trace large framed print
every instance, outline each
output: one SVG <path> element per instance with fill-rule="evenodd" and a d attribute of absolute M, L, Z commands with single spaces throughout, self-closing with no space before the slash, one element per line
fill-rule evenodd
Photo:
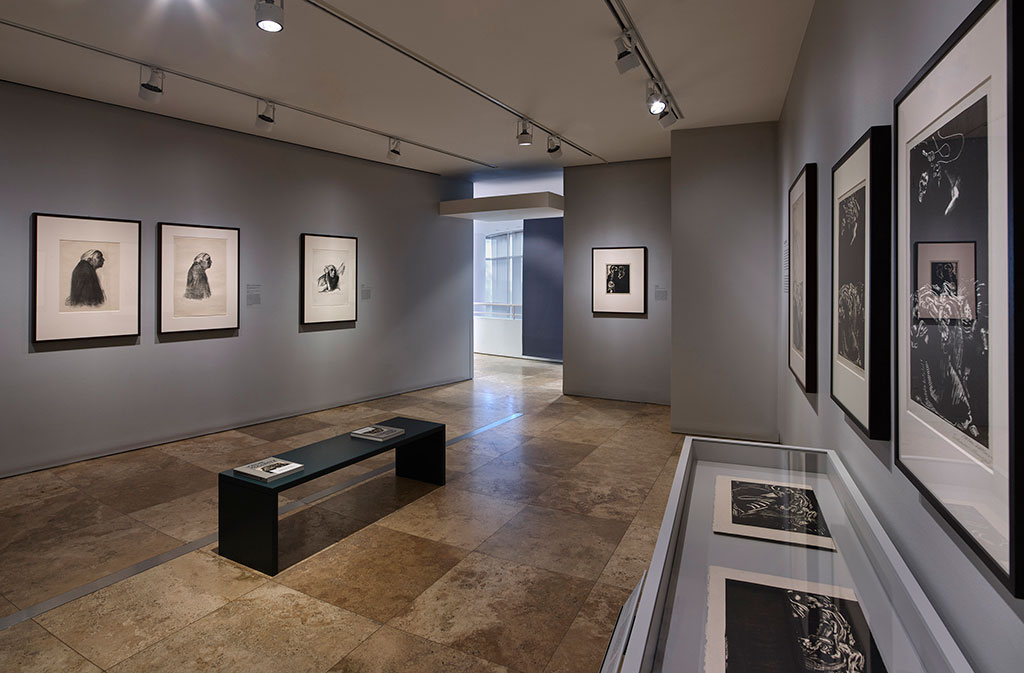
<path fill-rule="evenodd" d="M 160 223 L 158 238 L 160 312 L 159 317 L 159 332 L 166 333 L 230 329 L 239 329 L 239 229 L 235 228 L 169 223 Z"/>
<path fill-rule="evenodd" d="M 1017 597 L 1024 597 L 1024 512 L 1021 505 L 1024 489 L 1024 460 L 1017 454 L 1015 418 L 1021 417 L 1020 395 L 1016 395 L 1015 351 L 1019 352 L 1021 329 L 1014 329 L 1013 297 L 1017 286 L 1013 261 L 1022 252 L 1013 235 L 1014 189 L 1024 172 L 1012 146 L 1017 113 L 1011 113 L 1017 72 L 1010 61 L 1016 22 L 1011 0 L 984 0 L 894 101 L 896 193 L 896 460 L 899 467 L 980 558 Z"/>
<path fill-rule="evenodd" d="M 789 261 L 788 356 L 789 366 L 801 388 L 807 393 L 816 393 L 817 365 L 817 329 L 817 272 L 816 251 L 817 173 L 816 164 L 806 164 L 790 188 L 788 199 L 788 257 Z"/>
<path fill-rule="evenodd" d="M 784 671 L 788 673 L 819 673 L 823 671 L 850 673 L 886 673 L 886 668 L 854 590 L 848 588 L 718 566 L 709 566 L 708 613 L 705 638 L 705 673 L 730 673 L 734 671 Z"/>
<path fill-rule="evenodd" d="M 713 528 L 715 533 L 760 539 L 822 549 L 835 550 L 835 544 L 813 489 L 806 484 L 719 475 L 716 477 Z"/>
<path fill-rule="evenodd" d="M 357 321 L 357 239 L 353 237 L 326 235 L 301 234 L 301 323 L 308 324 L 349 321 Z"/>
<path fill-rule="evenodd" d="M 832 280 L 831 305 L 831 397 L 868 438 L 881 440 L 890 439 L 891 409 L 890 383 L 891 247 L 891 129 L 887 125 L 870 128 L 832 168 Z"/>
<path fill-rule="evenodd" d="M 647 314 L 647 247 L 625 247 L 621 248 L 595 247 L 592 251 L 592 313 Z"/>
<path fill-rule="evenodd" d="M 33 342 L 119 336 L 138 336 L 140 332 L 141 221 L 35 213 L 33 217 L 34 241 L 33 306 Z"/>

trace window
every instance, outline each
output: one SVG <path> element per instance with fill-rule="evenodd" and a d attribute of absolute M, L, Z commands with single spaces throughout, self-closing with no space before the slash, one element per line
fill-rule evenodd
<path fill-rule="evenodd" d="M 522 319 L 522 268 L 523 234 L 522 230 L 489 235 L 485 240 L 485 283 L 484 302 L 477 306 L 476 314 L 514 319 Z"/>

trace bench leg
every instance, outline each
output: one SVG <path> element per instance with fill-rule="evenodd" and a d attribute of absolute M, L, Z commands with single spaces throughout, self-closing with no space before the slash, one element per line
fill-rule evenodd
<path fill-rule="evenodd" d="M 396 449 L 396 476 L 413 479 L 443 486 L 446 482 L 445 458 L 446 452 L 444 425 L 440 429 L 414 442 L 407 444 Z"/>
<path fill-rule="evenodd" d="M 278 571 L 278 518 L 277 493 L 247 488 L 221 476 L 219 483 L 219 546 L 218 553 L 222 556 L 269 575 L 276 575 Z"/>

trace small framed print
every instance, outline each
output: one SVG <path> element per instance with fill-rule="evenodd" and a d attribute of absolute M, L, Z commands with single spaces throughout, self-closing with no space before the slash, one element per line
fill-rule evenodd
<path fill-rule="evenodd" d="M 1019 51 L 1013 49 L 1021 15 L 1016 0 L 983 0 L 894 101 L 895 217 L 896 465 L 982 561 L 1017 598 L 1024 596 L 1024 460 L 1018 450 L 1016 419 L 1024 417 L 1015 361 L 1024 333 L 1014 309 L 1014 296 L 1020 296 L 1014 261 L 1023 255 L 1020 238 L 1014 236 L 1015 190 L 1024 170 L 1014 144 L 1019 110 L 1012 105 L 1021 72 Z"/>
<path fill-rule="evenodd" d="M 301 323 L 308 324 L 338 322 L 355 322 L 357 318 L 357 238 L 344 236 L 301 234 Z"/>
<path fill-rule="evenodd" d="M 886 126 L 872 127 L 832 168 L 832 180 L 831 398 L 868 438 L 882 440 L 890 438 L 890 327 L 891 147 L 891 128 Z"/>
<path fill-rule="evenodd" d="M 716 479 L 713 529 L 716 533 L 761 539 L 803 546 L 832 550 L 836 547 L 813 489 L 807 485 L 719 475 Z"/>
<path fill-rule="evenodd" d="M 647 247 L 628 247 L 626 248 L 592 248 L 592 313 L 645 314 L 647 310 Z"/>
<path fill-rule="evenodd" d="M 788 247 L 790 267 L 789 280 L 788 324 L 789 342 L 789 367 L 802 389 L 807 393 L 816 393 L 817 373 L 816 359 L 817 289 L 816 283 L 817 273 L 816 250 L 817 173 L 816 164 L 806 164 L 790 188 L 788 198 Z"/>
<path fill-rule="evenodd" d="M 239 228 L 234 228 L 168 223 L 160 223 L 158 237 L 160 303 L 159 332 L 166 333 L 230 329 L 239 329 Z"/>
<path fill-rule="evenodd" d="M 34 301 L 33 340 L 37 342 L 119 336 L 138 336 L 140 332 L 140 305 L 141 221 L 35 213 L 33 217 L 34 237 Z"/>

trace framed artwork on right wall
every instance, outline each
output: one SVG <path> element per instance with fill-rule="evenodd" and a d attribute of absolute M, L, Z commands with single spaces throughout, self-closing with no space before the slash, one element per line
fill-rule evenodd
<path fill-rule="evenodd" d="M 890 310 L 891 164 L 891 128 L 886 125 L 870 128 L 832 168 L 832 279 L 831 302 L 831 397 L 862 432 L 871 439 L 885 440 L 890 438 Z"/>
<path fill-rule="evenodd" d="M 788 198 L 788 257 L 789 261 L 788 308 L 788 366 L 805 393 L 817 393 L 816 342 L 817 301 L 816 224 L 817 198 L 817 164 L 806 164 L 790 187 Z"/>
<path fill-rule="evenodd" d="M 1014 262 L 1024 252 L 1013 231 L 1015 197 L 1024 169 L 1013 144 L 1019 113 L 1011 106 L 1020 72 L 1020 52 L 1012 50 L 1020 13 L 1012 11 L 1015 0 L 984 0 L 894 101 L 896 306 L 896 464 L 975 553 L 1015 596 L 1024 598 L 1024 458 L 1018 450 L 1016 418 L 1023 418 L 1014 354 L 1020 352 L 1023 326 L 1014 310 L 1014 295 L 1019 291 Z"/>

